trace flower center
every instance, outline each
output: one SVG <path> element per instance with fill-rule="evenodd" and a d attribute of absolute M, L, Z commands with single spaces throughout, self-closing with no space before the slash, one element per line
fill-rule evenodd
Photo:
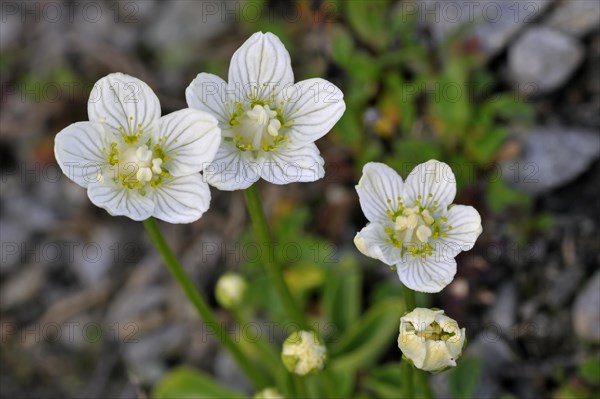
<path fill-rule="evenodd" d="M 151 150 L 150 140 L 145 144 L 128 144 L 125 139 L 123 143 L 112 142 L 110 151 L 104 150 L 110 164 L 110 168 L 107 174 L 112 178 L 114 182 L 119 183 L 124 187 L 130 189 L 140 189 L 142 194 L 145 194 L 145 189 L 147 185 L 154 187 L 160 186 L 165 178 L 171 178 L 170 173 L 162 166 L 167 158 L 159 144 L 155 145 Z"/>
<path fill-rule="evenodd" d="M 434 217 L 437 206 L 437 201 L 434 201 L 431 209 L 421 206 L 421 198 L 420 195 L 412 206 L 405 206 L 400 197 L 398 198 L 399 208 L 395 211 L 387 210 L 388 216 L 393 223 L 393 227 L 386 228 L 385 232 L 390 236 L 386 241 L 401 249 L 403 254 L 407 252 L 414 256 L 420 255 L 423 259 L 433 254 L 433 248 L 431 241 L 447 235 L 446 231 L 452 229 L 452 226 L 446 226 L 447 218 L 442 216 Z M 391 204 L 391 199 L 387 199 L 388 204 Z"/>
<path fill-rule="evenodd" d="M 234 113 L 230 122 L 234 135 L 232 139 L 237 148 L 243 151 L 257 151 L 261 150 L 267 152 L 275 149 L 286 140 L 281 131 L 282 127 L 281 116 L 279 110 L 273 110 L 268 104 L 260 103 L 253 103 L 251 109 L 245 109 L 238 102 L 238 109 Z"/>
<path fill-rule="evenodd" d="M 420 331 L 415 329 L 412 325 L 406 330 L 409 332 L 414 329 L 414 334 L 419 337 L 423 338 L 425 340 L 446 341 L 450 338 L 456 335 L 454 332 L 450 332 L 444 331 L 438 323 L 434 321 L 423 330 Z"/>

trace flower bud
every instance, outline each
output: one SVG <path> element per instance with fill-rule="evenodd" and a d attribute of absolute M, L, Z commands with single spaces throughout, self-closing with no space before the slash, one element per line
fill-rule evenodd
<path fill-rule="evenodd" d="M 254 395 L 254 399 L 284 399 L 283 395 L 275 388 L 270 387 L 258 392 Z"/>
<path fill-rule="evenodd" d="M 417 308 L 400 318 L 400 332 L 398 340 L 398 345 L 404 356 L 416 367 L 425 371 L 437 373 L 456 366 L 456 361 L 461 355 L 465 343 L 466 333 L 465 329 L 460 329 L 456 321 L 444 315 L 444 310 L 434 310 L 423 308 Z"/>
<path fill-rule="evenodd" d="M 219 279 L 216 284 L 215 295 L 218 303 L 225 309 L 233 309 L 240 305 L 247 287 L 247 284 L 245 280 L 241 275 L 234 273 L 224 273 Z"/>
<path fill-rule="evenodd" d="M 311 331 L 301 331 L 292 333 L 284 342 L 281 358 L 288 371 L 303 376 L 312 372 L 316 372 L 323 369 L 326 361 L 326 347 L 320 341 L 315 333 Z"/>

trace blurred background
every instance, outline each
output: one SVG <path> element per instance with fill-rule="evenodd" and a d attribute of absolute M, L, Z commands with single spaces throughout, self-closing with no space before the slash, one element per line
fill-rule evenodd
<path fill-rule="evenodd" d="M 2 1 L 0 14 L 0 169 L 1 175 L 0 214 L 0 396 L 4 398 L 147 398 L 173 366 L 186 365 L 215 376 L 228 386 L 251 392 L 245 379 L 202 324 L 153 249 L 141 223 L 110 215 L 90 203 L 84 190 L 61 175 L 53 154 L 54 135 L 69 124 L 87 119 L 87 99 L 95 81 L 116 70 L 144 79 L 157 93 L 164 114 L 186 107 L 184 89 L 200 71 L 226 77 L 231 54 L 253 33 L 260 30 L 277 33 L 290 52 L 296 80 L 320 76 L 333 82 L 344 91 L 348 110 L 332 132 L 317 143 L 326 162 L 326 178 L 316 183 L 281 186 L 259 184 L 276 241 L 275 257 L 286 266 L 286 279 L 314 321 L 328 321 L 327 341 L 333 343 L 374 304 L 402 295 L 396 273 L 357 252 L 351 240 L 365 223 L 354 188 L 365 162 L 385 161 L 405 177 L 416 164 L 434 158 L 450 163 L 460 186 L 456 203 L 474 205 L 482 215 L 484 232 L 473 250 L 458 257 L 458 273 L 451 286 L 420 304 L 442 308 L 468 330 L 469 346 L 457 369 L 431 377 L 437 397 L 516 398 L 593 398 L 600 390 L 599 154 L 600 150 L 600 4 L 597 0 L 455 1 L 158 1 Z M 214 302 L 214 283 L 224 271 L 240 271 L 251 281 L 248 310 L 254 319 L 273 320 L 279 311 L 263 278 L 241 192 L 213 191 L 212 207 L 196 224 L 160 225 L 191 276 L 234 335 L 238 331 L 231 316 Z M 377 335 L 365 334 L 362 340 L 374 340 L 368 357 L 362 358 L 351 384 L 360 397 L 393 398 L 400 354 L 396 346 L 399 313 L 379 312 Z M 479 383 L 466 383 L 475 375 Z"/>

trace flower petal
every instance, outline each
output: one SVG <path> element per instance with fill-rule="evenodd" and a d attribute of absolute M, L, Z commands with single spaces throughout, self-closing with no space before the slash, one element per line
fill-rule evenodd
<path fill-rule="evenodd" d="M 399 206 L 399 202 L 398 198 L 403 195 L 403 182 L 401 177 L 391 168 L 383 163 L 369 162 L 363 168 L 363 174 L 356 188 L 358 194 L 361 207 L 368 220 L 372 222 L 379 221 L 390 221 L 389 217 L 386 211 L 389 210 L 393 211 L 397 210 Z"/>
<path fill-rule="evenodd" d="M 393 245 L 392 243 L 388 242 L 389 238 L 385 232 L 385 225 L 376 222 L 372 222 L 362 229 L 354 238 L 354 242 L 358 250 L 365 255 L 378 260 L 390 266 L 391 266 L 400 262 L 402 257 L 401 250 Z"/>
<path fill-rule="evenodd" d="M 426 308 L 416 308 L 410 312 L 402 317 L 401 320 L 403 322 L 410 322 L 414 328 L 418 331 L 425 331 L 429 325 L 435 321 L 437 316 L 442 314 L 445 312 L 442 310 L 434 310 Z"/>
<path fill-rule="evenodd" d="M 420 198 L 420 205 L 429 208 L 433 208 L 435 200 L 438 209 L 445 209 L 451 204 L 455 197 L 456 193 L 456 180 L 454 174 L 449 166 L 442 162 L 435 160 L 431 160 L 416 166 L 406 179 L 406 197 L 405 204 L 410 206 Z"/>
<path fill-rule="evenodd" d="M 215 116 L 221 125 L 229 125 L 230 117 L 230 112 L 226 109 L 227 99 L 227 84 L 224 80 L 217 76 L 209 73 L 200 73 L 190 84 L 187 88 L 185 93 L 188 106 L 191 108 L 196 109 L 210 113 Z"/>
<path fill-rule="evenodd" d="M 88 186 L 88 196 L 95 205 L 108 211 L 113 216 L 125 216 L 137 221 L 141 221 L 147 219 L 152 215 L 154 208 L 154 202 L 147 196 L 142 196 L 137 189 L 128 189 L 106 180 L 91 184 Z"/>
<path fill-rule="evenodd" d="M 134 77 L 120 73 L 112 73 L 101 79 L 95 84 L 88 101 L 88 114 L 90 121 L 105 123 L 112 133 L 119 134 L 122 127 L 124 133 L 131 134 L 141 129 L 146 133 L 150 133 L 157 128 L 156 123 L 161 115 L 160 103 L 156 95 L 146 83 Z"/>
<path fill-rule="evenodd" d="M 456 273 L 456 262 L 454 258 L 450 257 L 443 257 L 435 252 L 424 260 L 419 256 L 414 257 L 408 253 L 405 257 L 405 261 L 397 264 L 397 273 L 402 283 L 409 288 L 416 291 L 428 293 L 435 293 L 440 291 L 452 281 Z"/>
<path fill-rule="evenodd" d="M 310 144 L 305 146 L 296 148 L 282 148 L 270 153 L 270 157 L 262 163 L 261 170 L 261 177 L 266 180 L 274 184 L 287 184 L 297 182 L 313 182 L 320 179 L 324 176 L 324 161 L 320 154 L 319 150 L 315 144 Z"/>
<path fill-rule="evenodd" d="M 223 140 L 212 163 L 204 169 L 203 175 L 208 184 L 224 191 L 231 191 L 245 189 L 260 179 L 261 163 L 254 159 L 249 151 L 241 151 L 231 142 Z"/>
<path fill-rule="evenodd" d="M 260 100 L 269 100 L 271 95 L 275 94 L 284 86 L 293 84 L 294 78 L 289 54 L 285 47 L 278 37 L 271 33 L 256 32 L 232 55 L 227 84 L 238 93 L 248 93 L 251 86 L 256 88 L 250 91 Z M 242 98 L 236 98 L 237 101 L 242 101 Z"/>
<path fill-rule="evenodd" d="M 466 251 L 471 250 L 482 231 L 481 217 L 476 209 L 470 206 L 457 205 L 450 207 L 446 217 L 448 219 L 444 226 L 452 226 L 452 228 L 446 231 L 446 237 L 441 237 L 440 241 L 443 246 L 446 253 L 456 255 L 462 251 Z"/>
<path fill-rule="evenodd" d="M 282 113 L 284 121 L 291 124 L 287 133 L 290 140 L 294 145 L 299 145 L 314 142 L 329 132 L 342 116 L 346 108 L 342 91 L 333 84 L 323 79 L 315 78 L 299 82 L 293 85 L 285 87 L 277 96 L 278 104 L 283 102 Z"/>
<path fill-rule="evenodd" d="M 163 150 L 168 157 L 165 167 L 173 176 L 181 176 L 199 172 L 213 160 L 221 142 L 221 137 L 217 119 L 213 116 L 206 112 L 188 108 L 167 115 L 159 119 L 159 131 L 157 137 Z"/>
<path fill-rule="evenodd" d="M 401 350 L 404 356 L 410 359 L 417 368 L 422 368 L 424 362 L 427 354 L 426 351 L 426 347 L 423 338 L 416 335 L 415 331 L 411 329 L 407 330 L 408 323 L 401 321 L 400 332 L 398 339 L 398 346 Z"/>
<path fill-rule="evenodd" d="M 155 204 L 153 216 L 164 221 L 171 223 L 190 223 L 199 219 L 209 208 L 211 196 L 209 187 L 200 174 L 196 173 L 191 175 L 175 178 L 165 185 L 154 189 L 152 193 L 152 198 Z"/>
<path fill-rule="evenodd" d="M 110 147 L 109 135 L 100 123 L 84 122 L 79 122 L 70 125 L 64 129 L 56 136 L 54 150 L 56 159 L 61 169 L 66 176 L 82 187 L 87 188 L 90 183 L 94 183 L 98 180 L 98 176 L 108 163 L 108 159 L 103 150 Z"/>
<path fill-rule="evenodd" d="M 450 354 L 454 359 L 458 359 L 461 355 L 464 347 L 466 336 L 466 330 L 467 329 L 463 328 L 458 330 L 454 336 L 448 338 L 446 342 L 446 346 Z"/>
<path fill-rule="evenodd" d="M 426 347 L 426 356 L 421 367 L 420 368 L 426 371 L 435 372 L 443 370 L 448 367 L 456 367 L 456 360 L 449 352 L 444 341 L 436 341 L 428 340 L 422 344 Z"/>

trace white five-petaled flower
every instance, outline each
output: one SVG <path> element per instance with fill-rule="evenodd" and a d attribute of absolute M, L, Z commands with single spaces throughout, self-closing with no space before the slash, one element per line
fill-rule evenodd
<path fill-rule="evenodd" d="M 451 282 L 456 272 L 456 262 L 454 258 L 462 251 L 470 250 L 482 231 L 480 214 L 472 206 L 451 205 L 456 193 L 455 175 L 447 164 L 432 160 L 417 166 L 409 175 L 406 182 L 391 168 L 381 163 L 367 163 L 363 169 L 363 175 L 356 187 L 363 212 L 370 223 L 357 234 L 354 240 L 356 246 L 364 254 L 396 268 L 400 281 L 412 290 L 424 292 L 438 292 Z"/>
<path fill-rule="evenodd" d="M 456 321 L 444 315 L 444 310 L 433 310 L 425 308 L 417 308 L 400 318 L 398 345 L 404 356 L 412 362 L 416 368 L 435 373 L 443 371 L 450 367 L 456 366 L 456 360 L 461 356 L 466 337 L 466 332 L 464 328 L 460 329 Z"/>
<path fill-rule="evenodd" d="M 61 131 L 55 138 L 55 157 L 66 176 L 87 190 L 90 200 L 96 205 L 105 209 L 112 215 L 122 215 L 138 221 L 147 219 L 151 216 L 173 223 L 189 223 L 195 221 L 208 209 L 210 201 L 210 191 L 199 172 L 214 158 L 220 143 L 220 131 L 216 118 L 205 112 L 189 109 L 178 111 L 162 117 L 158 98 L 147 84 L 136 78 L 120 73 L 113 73 L 99 80 L 95 85 L 88 102 L 89 122 L 74 123 Z"/>
<path fill-rule="evenodd" d="M 318 77 L 295 83 L 289 54 L 276 35 L 259 32 L 251 36 L 233 55 L 229 69 L 228 82 L 212 74 L 200 73 L 186 90 L 186 97 L 189 107 L 210 112 L 218 118 L 223 140 L 213 164 L 205 170 L 204 175 L 209 184 L 223 190 L 234 190 L 245 189 L 261 178 L 275 184 L 285 184 L 293 182 L 311 182 L 324 177 L 324 162 L 314 142 L 326 134 L 341 117 L 345 109 L 342 92 L 333 84 Z"/>
<path fill-rule="evenodd" d="M 284 365 L 288 371 L 302 376 L 322 370 L 325 365 L 327 357 L 327 350 L 313 331 L 299 331 L 293 333 L 284 341 L 281 356 Z"/>

